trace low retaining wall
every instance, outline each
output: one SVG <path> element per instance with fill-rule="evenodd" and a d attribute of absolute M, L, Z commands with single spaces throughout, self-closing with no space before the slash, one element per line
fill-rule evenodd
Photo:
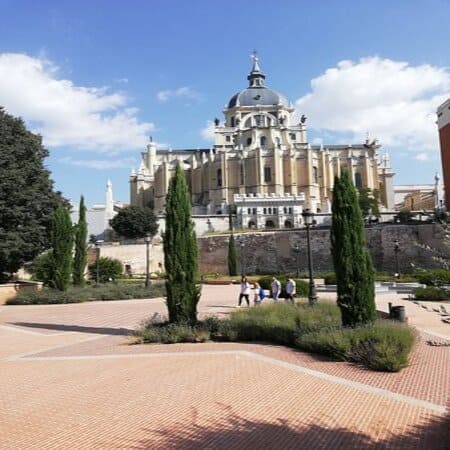
<path fill-rule="evenodd" d="M 0 284 L 0 304 L 5 304 L 6 300 L 16 297 L 19 292 L 23 290 L 31 290 L 36 291 L 42 289 L 43 283 L 39 282 L 34 282 L 30 281 L 30 282 L 21 281 L 19 282 L 14 282 L 10 283 Z"/>

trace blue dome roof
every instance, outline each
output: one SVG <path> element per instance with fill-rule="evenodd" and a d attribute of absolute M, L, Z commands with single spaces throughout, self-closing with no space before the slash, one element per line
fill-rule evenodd
<path fill-rule="evenodd" d="M 288 100 L 282 95 L 272 90 L 262 86 L 263 87 L 249 87 L 234 95 L 230 100 L 228 104 L 228 108 L 232 108 L 238 106 L 254 106 L 258 105 L 263 106 L 275 106 L 280 104 L 287 107 L 289 106 Z"/>

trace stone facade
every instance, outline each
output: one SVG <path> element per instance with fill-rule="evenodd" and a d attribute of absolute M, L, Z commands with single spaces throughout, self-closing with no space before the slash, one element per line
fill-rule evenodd
<path fill-rule="evenodd" d="M 131 175 L 130 188 L 131 204 L 144 205 L 152 203 L 157 213 L 163 213 L 169 181 L 178 162 L 184 168 L 191 192 L 194 214 L 227 214 L 230 209 L 236 212 L 240 229 L 252 226 L 256 228 L 299 226 L 303 208 L 310 208 L 313 212 L 330 213 L 334 177 L 345 168 L 350 172 L 356 186 L 379 190 L 382 209 L 392 210 L 394 206 L 393 174 L 387 154 L 380 158 L 379 152 L 380 146 L 374 141 L 351 145 L 335 145 L 313 146 L 308 142 L 304 115 L 297 119 L 291 104 L 281 95 L 265 86 L 265 77 L 259 66 L 258 60 L 255 55 L 253 66 L 248 78 L 249 86 L 232 97 L 224 111 L 225 121 L 215 120 L 214 145 L 212 149 L 181 150 L 171 151 L 157 149 L 155 143 L 151 141 L 142 155 L 142 161 L 138 172 Z M 274 195 L 277 200 L 272 206 L 266 206 L 268 196 L 273 200 Z M 251 196 L 252 206 L 248 205 L 242 200 Z M 263 213 L 263 207 L 271 208 L 271 214 Z"/>

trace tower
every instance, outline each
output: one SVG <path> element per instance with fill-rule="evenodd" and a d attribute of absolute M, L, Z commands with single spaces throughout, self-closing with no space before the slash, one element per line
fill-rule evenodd
<path fill-rule="evenodd" d="M 444 185 L 444 190 L 446 210 L 450 212 L 450 98 L 438 107 L 437 111 L 439 136 Z"/>

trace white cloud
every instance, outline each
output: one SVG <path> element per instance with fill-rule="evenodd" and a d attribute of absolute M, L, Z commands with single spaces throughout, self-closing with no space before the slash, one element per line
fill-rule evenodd
<path fill-rule="evenodd" d="M 188 99 L 193 100 L 197 100 L 197 101 L 201 99 L 201 94 L 189 87 L 184 86 L 179 88 L 173 89 L 164 90 L 157 92 L 156 97 L 159 102 L 164 103 L 170 100 L 180 98 Z"/>
<path fill-rule="evenodd" d="M 34 58 L 24 54 L 12 53 L 2 53 L 0 57 L 0 103 L 11 114 L 23 117 L 30 125 L 33 131 L 40 133 L 43 137 L 45 145 L 52 147 L 64 146 L 97 151 L 115 151 L 132 150 L 144 147 L 148 139 L 148 133 L 154 128 L 154 124 L 139 121 L 137 117 L 137 109 L 127 107 L 127 97 L 121 92 L 110 92 L 105 88 L 76 86 L 72 81 L 58 77 L 58 67 L 43 57 Z"/>
<path fill-rule="evenodd" d="M 122 168 L 131 168 L 136 166 L 136 162 L 135 158 L 126 158 L 110 160 L 105 159 L 101 160 L 84 160 L 74 159 L 70 157 L 59 158 L 59 162 L 75 166 L 83 167 L 100 170 L 104 170 Z"/>
<path fill-rule="evenodd" d="M 367 132 L 379 139 L 381 144 L 387 146 L 403 146 L 413 151 L 423 153 L 438 148 L 438 135 L 435 123 L 437 106 L 448 97 L 450 90 L 450 71 L 444 68 L 427 65 L 412 66 L 408 63 L 375 57 L 363 58 L 357 62 L 349 61 L 342 61 L 311 81 L 312 91 L 296 101 L 296 115 L 304 114 L 308 116 L 309 127 L 325 132 L 337 132 L 349 134 L 356 141 L 362 142 Z"/>
<path fill-rule="evenodd" d="M 208 120 L 205 126 L 205 127 L 200 130 L 200 136 L 201 136 L 203 140 L 213 142 L 214 140 L 215 125 L 214 125 L 213 121 L 209 120 Z"/>
<path fill-rule="evenodd" d="M 414 159 L 418 160 L 419 161 L 428 161 L 430 159 L 428 153 L 422 152 L 415 155 Z"/>

